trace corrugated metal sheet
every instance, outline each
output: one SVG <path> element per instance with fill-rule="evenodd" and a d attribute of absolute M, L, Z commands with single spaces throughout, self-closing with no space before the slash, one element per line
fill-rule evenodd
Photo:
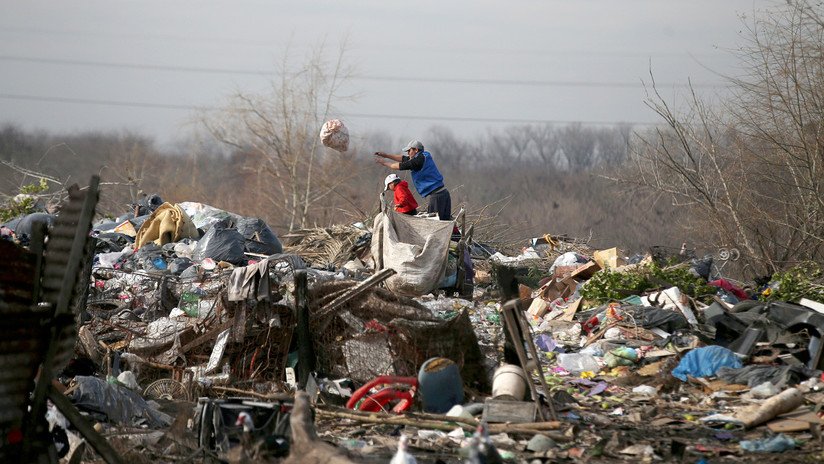
<path fill-rule="evenodd" d="M 0 368 L 0 430 L 4 431 L 20 426 L 26 411 L 28 394 L 31 390 L 34 378 L 44 350 L 43 312 L 32 305 L 35 268 L 35 256 L 24 249 L 8 241 L 0 241 L 0 288 Z"/>

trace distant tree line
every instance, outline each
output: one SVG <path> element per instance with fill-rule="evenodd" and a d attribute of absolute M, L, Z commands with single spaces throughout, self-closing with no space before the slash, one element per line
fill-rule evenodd
<path fill-rule="evenodd" d="M 328 193 L 312 204 L 303 220 L 295 223 L 277 196 L 291 190 L 287 181 L 267 171 L 264 155 L 247 147 L 229 148 L 214 139 L 191 140 L 174 148 L 158 149 L 150 138 L 130 133 L 97 133 L 53 134 L 42 131 L 25 131 L 9 123 L 0 129 L 0 159 L 8 164 L 0 165 L 0 194 L 8 198 L 32 178 L 9 164 L 51 177 L 52 191 L 74 182 L 85 183 L 92 174 L 99 173 L 104 181 L 100 211 L 115 217 L 123 213 L 144 194 L 159 193 L 167 202 L 197 201 L 242 214 L 263 217 L 278 233 L 285 234 L 291 229 L 369 220 L 377 212 L 383 177 L 389 172 L 373 162 L 371 152 L 402 146 L 408 137 L 378 133 L 352 139 L 360 142 L 343 155 L 318 146 L 314 159 L 316 182 L 328 182 Z M 471 220 L 478 221 L 479 238 L 516 251 L 530 238 L 548 233 L 591 238 L 599 245 L 641 250 L 650 245 L 677 245 L 684 234 L 668 232 L 677 227 L 666 220 L 673 214 L 668 206 L 638 192 L 628 195 L 597 174 L 611 171 L 628 157 L 630 126 L 611 127 L 567 126 L 522 126 L 489 133 L 468 143 L 444 127 L 435 127 L 418 136 L 434 154 L 453 194 L 454 212 L 465 206 Z M 547 136 L 553 143 L 544 145 Z"/>
<path fill-rule="evenodd" d="M 477 239 L 517 252 L 529 238 L 548 234 L 590 238 L 595 247 L 617 246 L 636 253 L 654 245 L 678 249 L 683 241 L 703 253 L 722 247 L 739 250 L 746 273 L 761 274 L 824 258 L 824 17 L 821 4 L 805 0 L 793 0 L 774 6 L 744 25 L 747 41 L 739 52 L 744 75 L 730 78 L 733 96 L 713 103 L 689 94 L 687 108 L 677 107 L 660 96 L 652 80 L 647 104 L 660 116 L 661 125 L 647 130 L 622 124 L 606 128 L 586 125 L 516 125 L 469 139 L 438 125 L 421 134 L 353 134 L 348 153 L 338 154 L 318 142 L 318 130 L 347 98 L 339 92 L 348 75 L 342 50 L 332 61 L 315 52 L 301 66 L 284 66 L 267 92 L 231 94 L 222 108 L 197 116 L 204 131 L 172 148 L 159 149 L 150 138 L 130 133 L 53 134 L 6 125 L 0 129 L 0 194 L 9 199 L 39 175 L 48 177 L 48 184 L 58 190 L 68 182 L 85 183 L 90 175 L 98 172 L 104 181 L 101 211 L 118 216 L 143 194 L 156 192 L 169 202 L 198 201 L 241 214 L 262 217 L 280 234 L 301 228 L 370 220 L 377 210 L 386 170 L 373 162 L 371 152 L 398 149 L 410 138 L 420 139 L 435 157 L 453 197 L 453 212 L 463 207 L 477 226 Z"/>

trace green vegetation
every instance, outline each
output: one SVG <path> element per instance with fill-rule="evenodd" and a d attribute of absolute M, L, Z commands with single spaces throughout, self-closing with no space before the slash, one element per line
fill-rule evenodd
<path fill-rule="evenodd" d="M 596 303 L 601 303 L 621 299 L 633 294 L 639 294 L 645 291 L 675 286 L 679 288 L 681 292 L 699 300 L 706 300 L 716 293 L 717 289 L 706 284 L 703 279 L 692 274 L 688 268 L 681 266 L 663 268 L 655 264 L 651 264 L 624 271 L 602 270 L 594 275 L 583 287 L 580 293 L 585 300 Z"/>
<path fill-rule="evenodd" d="M 824 302 L 824 272 L 818 264 L 814 263 L 808 263 L 795 266 L 785 271 L 778 272 L 774 274 L 770 287 L 763 293 L 768 301 L 785 301 L 797 303 L 801 298 L 805 298 L 820 302 Z"/>
<path fill-rule="evenodd" d="M 40 177 L 39 182 L 25 185 L 19 188 L 19 193 L 23 195 L 18 198 L 13 197 L 8 199 L 0 208 L 0 222 L 6 222 L 17 217 L 33 213 L 37 200 L 36 195 L 48 191 L 48 186 L 46 180 Z"/>

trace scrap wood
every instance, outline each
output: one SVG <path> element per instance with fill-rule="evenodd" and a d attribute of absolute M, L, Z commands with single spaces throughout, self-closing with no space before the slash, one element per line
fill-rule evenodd
<path fill-rule="evenodd" d="M 185 345 L 180 350 L 185 353 L 207 342 L 211 341 L 224 330 L 232 326 L 232 321 L 231 319 L 210 329 L 202 335 L 196 338 Z"/>
<path fill-rule="evenodd" d="M 368 290 L 387 279 L 397 272 L 390 268 L 382 270 L 351 288 L 348 292 L 340 296 L 324 307 L 313 316 L 313 318 L 322 318 L 334 313 L 334 311 L 347 302 L 356 297 L 363 294 Z M 333 318 L 331 318 L 324 322 L 318 330 L 318 332 L 324 332 Z M 353 322 L 359 327 L 361 326 L 357 321 Z M 351 325 L 353 321 L 347 321 Z"/>
<path fill-rule="evenodd" d="M 583 299 L 584 298 L 579 298 L 572 302 L 568 303 L 567 307 L 563 310 L 563 314 L 557 319 L 564 321 L 572 322 L 576 313 L 578 310 Z"/>
<path fill-rule="evenodd" d="M 105 325 L 118 330 L 125 331 L 133 335 L 138 337 L 142 337 L 146 335 L 145 332 L 139 332 L 135 330 L 109 321 L 104 319 L 100 319 L 100 322 Z"/>
<path fill-rule="evenodd" d="M 745 385 L 733 384 L 727 382 L 721 379 L 709 380 L 705 378 L 696 378 L 688 375 L 688 381 L 691 383 L 701 387 L 707 393 L 713 393 L 722 391 L 735 392 L 740 392 L 749 390 L 749 387 Z"/>
<path fill-rule="evenodd" d="M 613 321 L 608 324 L 603 325 L 600 329 L 595 332 L 590 334 L 586 342 L 582 347 L 586 347 L 597 341 L 602 338 L 605 334 L 607 330 L 617 325 L 617 321 Z"/>
<path fill-rule="evenodd" d="M 254 396 L 263 399 L 273 401 L 286 401 L 294 399 L 294 393 L 278 393 L 264 394 L 249 390 L 244 390 L 230 387 L 212 386 L 209 389 L 221 392 L 232 393 Z"/>
<path fill-rule="evenodd" d="M 354 411 L 334 407 L 326 406 L 316 408 L 316 413 L 320 416 L 333 417 L 353 420 L 359 422 L 389 425 L 404 425 L 427 429 L 451 431 L 459 427 L 469 431 L 474 431 L 478 424 L 477 420 L 450 416 L 410 414 L 398 415 L 383 413 Z M 564 424 L 559 421 L 511 424 L 487 424 L 488 433 L 520 433 L 531 434 L 561 429 Z"/>
<path fill-rule="evenodd" d="M 650 342 L 656 339 L 656 335 L 646 329 L 639 327 L 636 325 L 630 325 L 628 322 L 618 323 L 618 327 L 625 339 L 633 339 L 645 341 Z"/>

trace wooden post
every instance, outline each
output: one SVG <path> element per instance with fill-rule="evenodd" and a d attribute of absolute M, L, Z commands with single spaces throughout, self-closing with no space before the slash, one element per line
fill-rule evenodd
<path fill-rule="evenodd" d="M 305 270 L 298 270 L 294 272 L 295 280 L 295 301 L 297 321 L 296 331 L 298 351 L 298 360 L 297 379 L 299 388 L 304 389 L 308 380 L 310 373 L 315 370 L 316 361 L 309 324 L 310 320 L 310 314 L 308 298 L 308 290 L 307 275 Z"/>
<path fill-rule="evenodd" d="M 557 421 L 557 415 L 554 409 L 550 390 L 546 382 L 534 342 L 531 333 L 529 325 L 524 316 L 520 301 L 516 299 L 505 303 L 502 308 L 506 328 L 510 334 L 522 368 L 527 376 L 527 382 L 537 407 L 540 418 L 545 420 L 536 388 L 532 379 L 533 374 L 538 377 L 546 395 L 550 413 L 552 419 Z M 525 344 L 535 363 L 529 364 L 528 362 Z"/>

